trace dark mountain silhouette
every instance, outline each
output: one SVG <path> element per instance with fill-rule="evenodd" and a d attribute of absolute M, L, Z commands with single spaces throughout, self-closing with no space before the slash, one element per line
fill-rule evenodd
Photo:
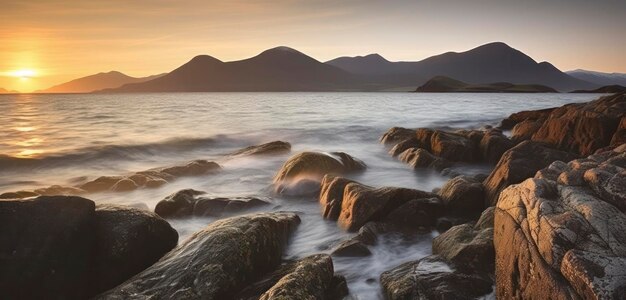
<path fill-rule="evenodd" d="M 565 72 L 569 75 L 573 77 L 593 83 L 602 86 L 617 85 L 626 86 L 626 74 L 622 73 L 607 73 L 591 71 L 587 70 L 578 69 L 576 70 Z"/>
<path fill-rule="evenodd" d="M 532 84 L 514 84 L 505 82 L 501 82 L 486 84 L 470 84 L 447 77 L 443 76 L 436 76 L 421 86 L 416 89 L 416 92 L 455 92 L 478 93 L 556 93 L 557 91 L 547 86 Z"/>
<path fill-rule="evenodd" d="M 607 86 L 604 86 L 600 88 L 591 90 L 576 90 L 571 93 L 619 93 L 626 92 L 626 88 L 625 86 L 617 85 L 611 85 Z"/>
<path fill-rule="evenodd" d="M 7 94 L 20 93 L 17 91 L 13 90 L 9 90 L 2 88 L 0 88 L 0 94 Z"/>
<path fill-rule="evenodd" d="M 465 52 L 449 52 L 416 62 L 389 62 L 384 59 L 378 59 L 378 68 L 383 71 L 378 72 L 373 68 L 368 68 L 367 65 L 371 64 L 371 60 L 360 57 L 349 58 L 344 57 L 326 62 L 352 73 L 366 75 L 386 75 L 393 74 L 399 78 L 395 81 L 404 84 L 409 81 L 421 85 L 434 76 L 446 76 L 470 83 L 475 84 L 495 82 L 510 82 L 516 84 L 534 83 L 553 87 L 559 90 L 566 91 L 577 89 L 596 88 L 597 85 L 572 77 L 562 72 L 548 62 L 538 63 L 528 56 L 504 43 L 498 42 L 483 45 Z"/>
<path fill-rule="evenodd" d="M 254 57 L 240 61 L 224 62 L 206 55 L 197 56 L 185 64 L 162 77 L 143 83 L 128 84 L 116 89 L 103 90 L 107 92 L 198 92 L 221 91 L 329 91 L 359 89 L 365 88 L 363 82 L 356 76 L 336 67 L 324 64 L 296 50 L 286 47 L 278 47 L 265 51 Z"/>
<path fill-rule="evenodd" d="M 131 77 L 120 72 L 116 71 L 111 71 L 104 73 L 100 73 L 80 78 L 61 84 L 52 87 L 44 90 L 36 91 L 39 93 L 86 93 L 108 88 L 116 88 L 128 83 L 143 82 L 163 76 L 162 74 L 139 78 Z"/>

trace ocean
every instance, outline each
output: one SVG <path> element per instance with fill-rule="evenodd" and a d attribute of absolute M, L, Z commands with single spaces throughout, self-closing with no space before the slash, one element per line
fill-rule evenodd
<path fill-rule="evenodd" d="M 245 196 L 272 197 L 273 204 L 263 210 L 287 210 L 299 212 L 302 222 L 286 250 L 286 260 L 329 251 L 334 244 L 353 235 L 340 230 L 335 223 L 322 219 L 316 198 L 282 198 L 271 195 L 268 188 L 274 175 L 289 155 L 250 158 L 227 158 L 228 153 L 247 146 L 278 140 L 292 143 L 292 154 L 301 151 L 343 151 L 365 162 L 368 167 L 364 173 L 346 176 L 371 186 L 399 186 L 429 191 L 442 186 L 449 178 L 429 170 L 415 171 L 387 154 L 388 149 L 377 141 L 389 127 L 477 128 L 497 125 L 501 119 L 514 112 L 558 106 L 568 103 L 589 101 L 598 98 L 598 94 L 439 94 L 417 93 L 152 93 L 148 94 L 45 94 L 0 95 L 0 192 L 27 190 L 54 185 L 73 185 L 105 175 L 121 175 L 152 168 L 179 164 L 198 159 L 214 160 L 225 169 L 219 174 L 180 179 L 155 189 L 141 189 L 130 192 L 89 194 L 85 196 L 99 203 L 135 204 L 142 203 L 153 209 L 157 202 L 173 192 L 186 188 L 201 190 L 216 196 Z M 382 297 L 378 280 L 379 274 L 404 262 L 418 259 L 431 253 L 431 241 L 437 232 L 407 238 L 393 235 L 383 236 L 381 242 L 371 248 L 373 255 L 365 258 L 333 258 L 337 273 L 346 276 L 351 293 L 359 299 L 378 299 Z M 180 242 L 216 219 L 210 218 L 191 218 L 170 222 L 180 232 Z M 457 172 L 470 174 L 489 173 L 491 165 L 458 165 Z"/>

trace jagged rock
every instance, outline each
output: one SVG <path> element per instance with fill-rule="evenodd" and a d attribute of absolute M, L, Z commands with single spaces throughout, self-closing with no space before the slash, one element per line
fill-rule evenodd
<path fill-rule="evenodd" d="M 509 185 L 521 182 L 525 179 L 533 176 L 539 170 L 546 167 L 553 162 L 558 160 L 563 161 L 568 161 L 576 158 L 573 154 L 549 148 L 537 143 L 529 141 L 525 141 L 505 152 L 505 153 L 489 176 L 483 183 L 485 190 L 485 207 L 493 206 L 497 203 L 500 192 Z"/>
<path fill-rule="evenodd" d="M 435 156 L 426 150 L 421 148 L 409 148 L 403 152 L 398 156 L 399 160 L 408 164 L 415 169 L 420 168 L 431 168 L 440 171 L 452 165 L 450 162 L 440 157 Z"/>
<path fill-rule="evenodd" d="M 449 212 L 462 215 L 474 215 L 480 213 L 484 207 L 484 191 L 482 183 L 468 176 L 457 176 L 447 182 L 438 193 Z"/>
<path fill-rule="evenodd" d="M 576 177 L 582 176 L 587 180 L 587 172 L 615 169 L 614 175 L 619 173 L 622 152 L 609 151 L 565 164 L 556 163 L 538 173 L 536 177 L 509 187 L 502 192 L 495 213 L 494 240 L 496 258 L 497 298 L 540 298 L 546 295 L 556 295 L 563 299 L 623 299 L 626 295 L 626 215 L 615 206 L 611 197 L 601 192 L 595 192 L 599 181 L 591 180 L 578 185 Z M 592 160 L 598 163 L 598 167 L 589 169 L 580 175 Z M 577 185 L 569 185 L 570 180 Z"/>
<path fill-rule="evenodd" d="M 342 152 L 325 153 L 313 152 L 301 152 L 289 158 L 283 165 L 274 178 L 273 183 L 275 188 L 274 191 L 279 194 L 287 193 L 291 195 L 297 195 L 299 190 L 302 190 L 298 183 L 303 180 L 316 183 L 316 192 L 319 191 L 319 183 L 326 174 L 336 175 L 365 170 L 366 166 L 363 162 L 349 155 Z M 311 193 L 306 188 L 306 193 Z M 307 187 L 312 186 L 307 183 Z"/>
<path fill-rule="evenodd" d="M 175 247 L 178 241 L 178 233 L 164 220 L 153 213 L 128 207 L 111 205 L 97 205 L 95 213 L 96 222 L 95 233 L 97 237 L 96 243 L 95 264 L 93 272 L 96 277 L 95 281 L 95 292 L 98 293 L 114 287 L 158 261 L 163 255 Z"/>
<path fill-rule="evenodd" d="M 274 141 L 268 143 L 257 145 L 250 146 L 233 152 L 229 156 L 243 156 L 266 155 L 273 155 L 289 153 L 291 150 L 291 144 L 281 141 Z"/>
<path fill-rule="evenodd" d="M 474 270 L 479 270 L 493 275 L 494 269 L 495 253 L 493 243 L 493 217 L 494 207 L 486 209 L 476 224 L 468 223 L 452 227 L 440 235 L 434 238 L 432 246 L 433 254 L 437 254 L 462 269 L 470 271 Z"/>
<path fill-rule="evenodd" d="M 0 201 L 0 281 L 3 297 L 10 299 L 79 299 L 88 298 L 113 287 L 146 268 L 175 246 L 179 235 L 166 221 L 151 213 L 127 207 L 107 205 L 100 205 L 96 207 L 93 201 L 83 198 L 71 196 L 41 196 L 36 198 L 26 200 Z"/>
<path fill-rule="evenodd" d="M 252 197 L 231 197 L 227 198 L 221 197 L 197 197 L 206 193 L 205 192 L 189 189 L 185 189 L 172 194 L 168 196 L 164 199 L 158 202 L 155 208 L 155 213 L 162 217 L 168 218 L 175 217 L 204 216 L 209 216 L 218 217 L 227 214 L 232 214 L 270 204 L 268 201 Z"/>
<path fill-rule="evenodd" d="M 380 279 L 384 295 L 390 300 L 419 299 L 474 299 L 480 296 L 486 295 L 492 291 L 492 283 L 489 279 L 479 275 L 470 273 L 464 273 L 457 271 L 440 257 L 436 255 L 432 255 L 413 262 L 408 262 L 385 272 L 381 274 Z"/>
<path fill-rule="evenodd" d="M 257 278 L 274 270 L 280 263 L 284 247 L 290 234 L 294 231 L 300 221 L 296 214 L 280 212 L 254 214 L 220 220 L 209 225 L 201 231 L 196 233 L 153 265 L 122 284 L 98 296 L 97 299 L 144 299 L 148 298 L 171 299 L 230 299 Z"/>

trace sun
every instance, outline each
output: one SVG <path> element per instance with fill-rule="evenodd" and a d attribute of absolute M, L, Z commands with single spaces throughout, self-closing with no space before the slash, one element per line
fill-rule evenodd
<path fill-rule="evenodd" d="M 23 79 L 28 79 L 33 77 L 37 74 L 36 73 L 34 70 L 28 69 L 19 69 L 21 70 L 16 70 L 10 73 L 11 76 L 16 77 Z"/>

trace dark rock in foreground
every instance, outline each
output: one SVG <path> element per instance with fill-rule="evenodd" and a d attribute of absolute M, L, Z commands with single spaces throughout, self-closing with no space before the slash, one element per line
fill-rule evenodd
<path fill-rule="evenodd" d="M 622 145 L 614 150 L 592 155 L 587 158 L 575 160 L 568 163 L 556 162 L 537 173 L 536 177 L 509 187 L 502 192 L 495 212 L 494 241 L 496 256 L 497 297 L 503 299 L 543 298 L 547 295 L 553 295 L 562 299 L 626 299 L 626 217 L 623 204 L 626 200 L 626 146 Z"/>
<path fill-rule="evenodd" d="M 252 197 L 232 197 L 228 198 L 220 197 L 197 197 L 206 193 L 205 192 L 189 189 L 185 189 L 177 192 L 166 197 L 165 199 L 158 202 L 155 208 L 155 213 L 164 218 L 200 216 L 206 216 L 219 217 L 223 215 L 232 214 L 268 205 L 271 202 Z"/>
<path fill-rule="evenodd" d="M 230 299 L 257 278 L 274 270 L 280 263 L 284 247 L 290 235 L 301 221 L 295 213 L 279 213 L 253 214 L 221 220 L 211 224 L 201 231 L 196 233 L 149 268 L 113 289 L 96 297 L 100 299 Z"/>
<path fill-rule="evenodd" d="M 474 299 L 480 296 L 486 295 L 492 291 L 492 283 L 489 279 L 476 274 L 459 272 L 454 270 L 453 266 L 446 262 L 440 257 L 436 255 L 432 255 L 421 259 L 417 261 L 405 263 L 381 274 L 380 279 L 384 295 L 391 300 L 428 299 Z"/>
<path fill-rule="evenodd" d="M 23 200 L 0 201 L 0 288 L 2 295 L 8 299 L 75 299 L 87 298 L 107 289 L 111 288 L 146 268 L 175 246 L 179 236 L 167 222 L 154 214 L 133 208 L 104 205 L 96 207 L 93 201 L 84 198 L 69 196 L 41 196 L 33 199 Z"/>
<path fill-rule="evenodd" d="M 484 205 L 484 191 L 482 183 L 468 176 L 458 176 L 446 182 L 439 192 L 439 195 L 446 206 L 449 212 L 461 215 L 476 215 L 483 211 Z"/>

